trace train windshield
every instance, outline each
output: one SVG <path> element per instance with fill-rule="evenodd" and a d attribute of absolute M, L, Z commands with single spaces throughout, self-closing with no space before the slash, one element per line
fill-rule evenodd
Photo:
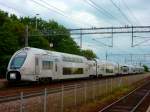
<path fill-rule="evenodd" d="M 12 59 L 10 66 L 11 69 L 17 69 L 21 68 L 21 67 L 23 64 L 26 58 L 27 54 L 24 52 L 22 52 L 18 54 Z"/>

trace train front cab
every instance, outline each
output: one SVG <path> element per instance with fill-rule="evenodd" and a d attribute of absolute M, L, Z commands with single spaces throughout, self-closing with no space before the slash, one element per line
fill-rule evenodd
<path fill-rule="evenodd" d="M 8 81 L 20 81 L 21 79 L 21 75 L 19 71 L 20 69 L 23 65 L 26 59 L 27 55 L 27 53 L 25 52 L 20 52 L 16 54 L 14 54 L 16 55 L 11 58 L 13 59 L 11 59 L 7 69 L 6 77 Z"/>

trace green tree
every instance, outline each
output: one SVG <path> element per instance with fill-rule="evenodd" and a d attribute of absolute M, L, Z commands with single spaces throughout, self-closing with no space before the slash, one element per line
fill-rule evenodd
<path fill-rule="evenodd" d="M 42 36 L 42 34 L 36 31 L 34 31 L 33 33 L 32 31 L 32 36 L 29 36 L 29 45 L 30 47 L 34 47 L 44 49 L 50 50 L 49 42 Z"/>
<path fill-rule="evenodd" d="M 69 39 L 63 39 L 59 42 L 57 47 L 56 48 L 55 47 L 56 51 L 67 53 L 73 54 L 80 55 L 81 53 L 79 46 L 77 46 L 77 45 L 73 40 L 72 38 L 67 38 Z"/>
<path fill-rule="evenodd" d="M 96 58 L 95 52 L 94 54 L 93 51 L 89 50 L 81 50 L 80 48 L 74 40 L 72 39 L 70 34 L 68 30 L 63 26 L 57 23 L 56 21 L 52 20 L 47 21 L 43 20 L 40 18 L 32 17 L 34 18 L 27 17 L 23 17 L 19 18 L 13 14 L 9 16 L 8 13 L 1 11 L 0 12 L 0 64 L 1 62 L 0 69 L 0 74 L 5 74 L 8 62 L 13 54 L 14 52 L 23 47 L 24 47 L 25 39 L 25 26 L 28 25 L 29 27 L 29 46 L 39 48 L 67 53 L 75 54 L 84 56 L 90 59 Z M 35 28 L 36 24 L 36 20 L 38 24 L 38 29 L 36 30 Z M 52 43 L 53 43 L 53 48 L 50 48 L 49 44 Z"/>
<path fill-rule="evenodd" d="M 0 27 L 2 27 L 5 22 L 9 19 L 8 17 L 8 13 L 4 12 L 5 11 L 0 11 Z"/>
<path fill-rule="evenodd" d="M 17 39 L 19 42 L 20 47 L 24 47 L 24 42 L 25 32 L 25 28 L 24 24 L 21 23 L 17 20 L 11 20 L 6 22 L 5 22 L 3 26 L 3 29 L 9 31 L 10 32 L 17 37 Z"/>
<path fill-rule="evenodd" d="M 14 36 L 12 32 L 3 30 L 1 28 L 0 33 L 0 65 L 1 63 L 0 68 L 0 74 L 1 74 L 5 75 L 7 66 L 8 63 L 10 58 L 15 51 L 19 48 L 19 44 L 17 40 L 17 37 L 15 35 Z"/>
<path fill-rule="evenodd" d="M 92 50 L 82 50 L 81 53 L 83 57 L 84 55 L 87 59 L 91 60 L 98 57 L 96 55 Z"/>
<path fill-rule="evenodd" d="M 144 69 L 145 72 L 149 72 L 149 69 L 147 65 L 143 65 Z"/>

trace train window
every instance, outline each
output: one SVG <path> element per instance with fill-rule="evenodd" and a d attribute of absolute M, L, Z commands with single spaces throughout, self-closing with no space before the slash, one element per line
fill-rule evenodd
<path fill-rule="evenodd" d="M 106 68 L 106 73 L 113 73 L 113 69 L 110 69 Z"/>
<path fill-rule="evenodd" d="M 28 55 L 24 52 L 21 52 L 15 56 L 12 60 L 10 66 L 11 69 L 19 69 L 23 64 L 27 56 Z"/>
<path fill-rule="evenodd" d="M 76 68 L 64 67 L 63 70 L 63 75 L 67 75 L 78 74 L 83 74 L 83 68 Z"/>
<path fill-rule="evenodd" d="M 63 61 L 68 62 L 83 63 L 83 60 L 81 58 L 73 57 L 71 57 L 67 56 L 69 57 L 66 56 L 61 57 L 63 58 Z"/>
<path fill-rule="evenodd" d="M 51 61 L 42 61 L 42 68 L 46 70 L 47 69 L 53 69 L 53 62 Z"/>

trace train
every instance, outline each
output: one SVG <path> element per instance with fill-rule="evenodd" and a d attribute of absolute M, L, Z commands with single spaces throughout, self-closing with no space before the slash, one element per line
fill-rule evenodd
<path fill-rule="evenodd" d="M 29 47 L 25 47 L 15 52 L 13 56 L 12 56 L 10 60 L 7 68 L 6 79 L 9 81 L 28 81 L 39 82 L 57 80 L 67 79 L 84 78 L 90 77 L 91 78 L 95 77 L 112 76 L 118 75 L 135 74 L 142 73 L 144 72 L 144 68 L 140 66 L 127 65 L 98 59 L 89 60 L 85 57 L 71 54 L 58 52 L 40 49 L 38 48 Z"/>

